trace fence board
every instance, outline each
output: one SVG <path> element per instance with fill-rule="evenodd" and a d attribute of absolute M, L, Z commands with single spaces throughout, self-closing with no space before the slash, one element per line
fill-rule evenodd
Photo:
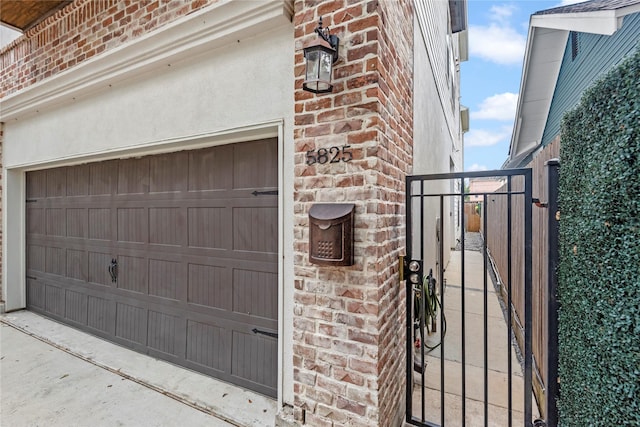
<path fill-rule="evenodd" d="M 476 232 L 480 231 L 481 225 L 481 218 L 480 214 L 477 209 L 478 202 L 464 202 L 465 227 L 466 232 Z"/>
<path fill-rule="evenodd" d="M 547 333 L 546 293 L 547 283 L 547 238 L 548 226 L 547 213 L 544 208 L 534 207 L 532 214 L 532 308 L 533 331 L 532 344 L 533 349 L 534 389 L 540 408 L 544 409 L 544 385 L 546 381 L 546 352 L 545 337 Z M 522 242 L 524 238 L 522 211 L 524 200 L 519 196 L 511 196 L 519 198 L 514 200 L 512 219 L 512 259 L 517 260 L 514 264 L 517 268 L 511 272 L 513 318 L 515 323 L 514 329 L 521 349 L 523 344 L 521 322 L 524 317 L 524 272 L 521 268 L 524 258 L 524 251 Z M 487 245 L 496 267 L 502 285 L 501 290 L 506 301 L 507 266 L 509 258 L 506 248 L 507 201 L 506 196 L 491 195 L 487 208 L 493 210 L 488 215 Z M 545 203 L 547 196 L 547 188 L 545 164 L 549 159 L 559 158 L 560 138 L 556 138 L 553 142 L 544 148 L 527 167 L 532 168 L 533 186 L 533 197 Z M 522 182 L 512 181 L 512 189 L 522 189 Z M 496 192 L 506 191 L 506 184 Z"/>

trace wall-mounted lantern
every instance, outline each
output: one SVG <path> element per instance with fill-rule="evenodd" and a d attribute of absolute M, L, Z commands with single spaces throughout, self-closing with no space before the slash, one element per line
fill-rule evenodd
<path fill-rule="evenodd" d="M 303 49 L 306 62 L 306 68 L 305 79 L 303 83 L 303 89 L 310 92 L 317 93 L 324 93 L 331 92 L 333 87 L 332 80 L 332 64 L 338 60 L 339 37 L 329 34 L 329 28 L 322 28 L 322 17 L 320 17 L 318 26 L 315 30 L 319 37 L 315 40 L 307 43 Z"/>

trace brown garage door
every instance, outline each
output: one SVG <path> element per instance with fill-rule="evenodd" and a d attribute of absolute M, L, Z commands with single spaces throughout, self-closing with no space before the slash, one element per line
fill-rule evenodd
<path fill-rule="evenodd" d="M 27 173 L 27 294 L 28 308 L 131 348 L 272 396 L 277 393 L 277 320 L 278 268 L 277 141 L 272 139 L 131 159 L 115 160 Z"/>

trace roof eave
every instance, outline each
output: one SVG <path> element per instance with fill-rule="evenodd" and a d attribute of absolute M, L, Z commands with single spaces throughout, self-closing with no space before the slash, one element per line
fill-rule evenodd
<path fill-rule="evenodd" d="M 624 17 L 632 13 L 640 12 L 640 4 L 636 4 L 618 9 L 586 12 L 532 15 L 531 20 L 531 26 L 545 28 L 588 33 L 607 35 L 611 35 L 621 28 Z"/>
<path fill-rule="evenodd" d="M 547 29 L 535 27 L 530 23 L 519 93 L 515 119 L 509 150 L 509 158 L 517 157 L 521 152 L 540 144 L 559 71 L 568 35 L 568 31 Z M 532 117 L 537 117 L 532 130 Z M 523 123 L 523 117 L 528 117 L 527 123 Z M 542 36 L 536 37 L 538 32 L 542 32 Z"/>

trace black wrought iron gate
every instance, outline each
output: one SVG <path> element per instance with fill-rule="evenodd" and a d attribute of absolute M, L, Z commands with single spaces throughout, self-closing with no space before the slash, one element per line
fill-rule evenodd
<path fill-rule="evenodd" d="M 407 247 L 403 273 L 407 288 L 406 397 L 406 422 L 418 426 L 472 425 L 531 426 L 538 409 L 532 406 L 532 250 L 531 242 L 532 180 L 530 168 L 494 171 L 412 176 L 407 177 Z M 473 179 L 503 185 L 498 191 L 482 190 L 471 192 L 469 188 Z M 478 232 L 465 231 L 475 218 L 480 220 Z"/>

